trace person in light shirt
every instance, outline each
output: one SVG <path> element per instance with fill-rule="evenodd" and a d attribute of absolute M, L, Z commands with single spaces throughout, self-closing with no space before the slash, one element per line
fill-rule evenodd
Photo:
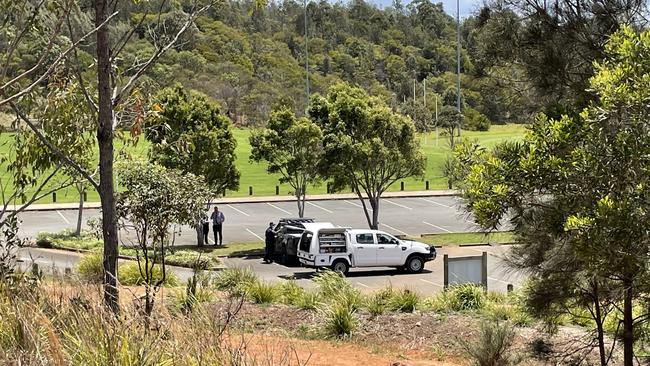
<path fill-rule="evenodd" d="M 213 212 L 211 216 L 211 220 L 213 225 L 214 238 L 215 244 L 214 242 L 215 247 L 217 245 L 221 246 L 223 237 L 222 231 L 222 227 L 225 220 L 224 213 L 219 211 L 216 205 Z"/>

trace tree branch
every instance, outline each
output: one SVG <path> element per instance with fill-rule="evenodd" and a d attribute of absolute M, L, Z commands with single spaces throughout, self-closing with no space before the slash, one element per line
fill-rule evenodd
<path fill-rule="evenodd" d="M 14 101 L 31 92 L 34 87 L 40 83 L 53 72 L 57 65 L 74 49 L 92 35 L 102 28 L 105 27 L 112 18 L 117 15 L 117 12 L 112 14 L 99 26 L 87 33 L 63 52 L 53 61 L 48 69 L 37 79 L 17 93 L 0 101 L 0 106 L 12 103 Z M 3 94 L 6 86 L 0 87 L 0 95 Z M 9 82 L 5 85 L 9 85 L 13 82 Z"/>
<path fill-rule="evenodd" d="M 35 134 L 40 141 L 46 146 L 61 160 L 61 162 L 69 166 L 75 170 L 81 175 L 88 180 L 95 190 L 100 191 L 99 183 L 83 168 L 50 142 L 29 118 L 20 111 L 14 103 L 9 103 L 19 118 L 25 122 Z"/>

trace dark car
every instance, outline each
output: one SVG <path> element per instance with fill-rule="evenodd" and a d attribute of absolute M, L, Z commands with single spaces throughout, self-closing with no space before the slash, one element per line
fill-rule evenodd
<path fill-rule="evenodd" d="M 274 229 L 276 233 L 274 256 L 279 263 L 286 264 L 298 264 L 297 251 L 297 247 L 305 227 L 304 226 L 305 223 L 313 223 L 316 221 L 312 218 L 281 218 L 278 222 Z"/>

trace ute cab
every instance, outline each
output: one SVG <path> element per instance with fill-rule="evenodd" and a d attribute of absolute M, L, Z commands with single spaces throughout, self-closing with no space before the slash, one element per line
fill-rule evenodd
<path fill-rule="evenodd" d="M 409 240 L 401 240 L 390 234 L 377 230 L 320 227 L 313 230 L 306 229 L 301 236 L 298 251 L 298 257 L 302 265 L 314 268 L 328 268 L 346 274 L 349 268 L 372 267 L 393 267 L 407 270 L 412 273 L 418 273 L 422 271 L 425 263 L 436 258 L 435 248 L 426 244 Z"/>

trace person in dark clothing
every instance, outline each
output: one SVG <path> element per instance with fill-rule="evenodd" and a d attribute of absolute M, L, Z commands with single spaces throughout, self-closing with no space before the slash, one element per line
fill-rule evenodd
<path fill-rule="evenodd" d="M 209 233 L 209 221 L 207 215 L 203 216 L 201 221 L 202 225 L 202 231 L 205 245 L 209 245 L 208 235 Z"/>
<path fill-rule="evenodd" d="M 265 235 L 265 250 L 264 263 L 270 263 L 272 262 L 275 240 L 276 236 L 273 227 L 273 222 L 270 222 L 269 226 L 266 230 Z"/>
<path fill-rule="evenodd" d="M 222 230 L 222 226 L 225 219 L 223 212 L 219 211 L 217 206 L 215 206 L 211 218 L 213 226 L 214 237 L 215 241 L 214 245 L 222 245 L 222 237 L 223 239 Z"/>

